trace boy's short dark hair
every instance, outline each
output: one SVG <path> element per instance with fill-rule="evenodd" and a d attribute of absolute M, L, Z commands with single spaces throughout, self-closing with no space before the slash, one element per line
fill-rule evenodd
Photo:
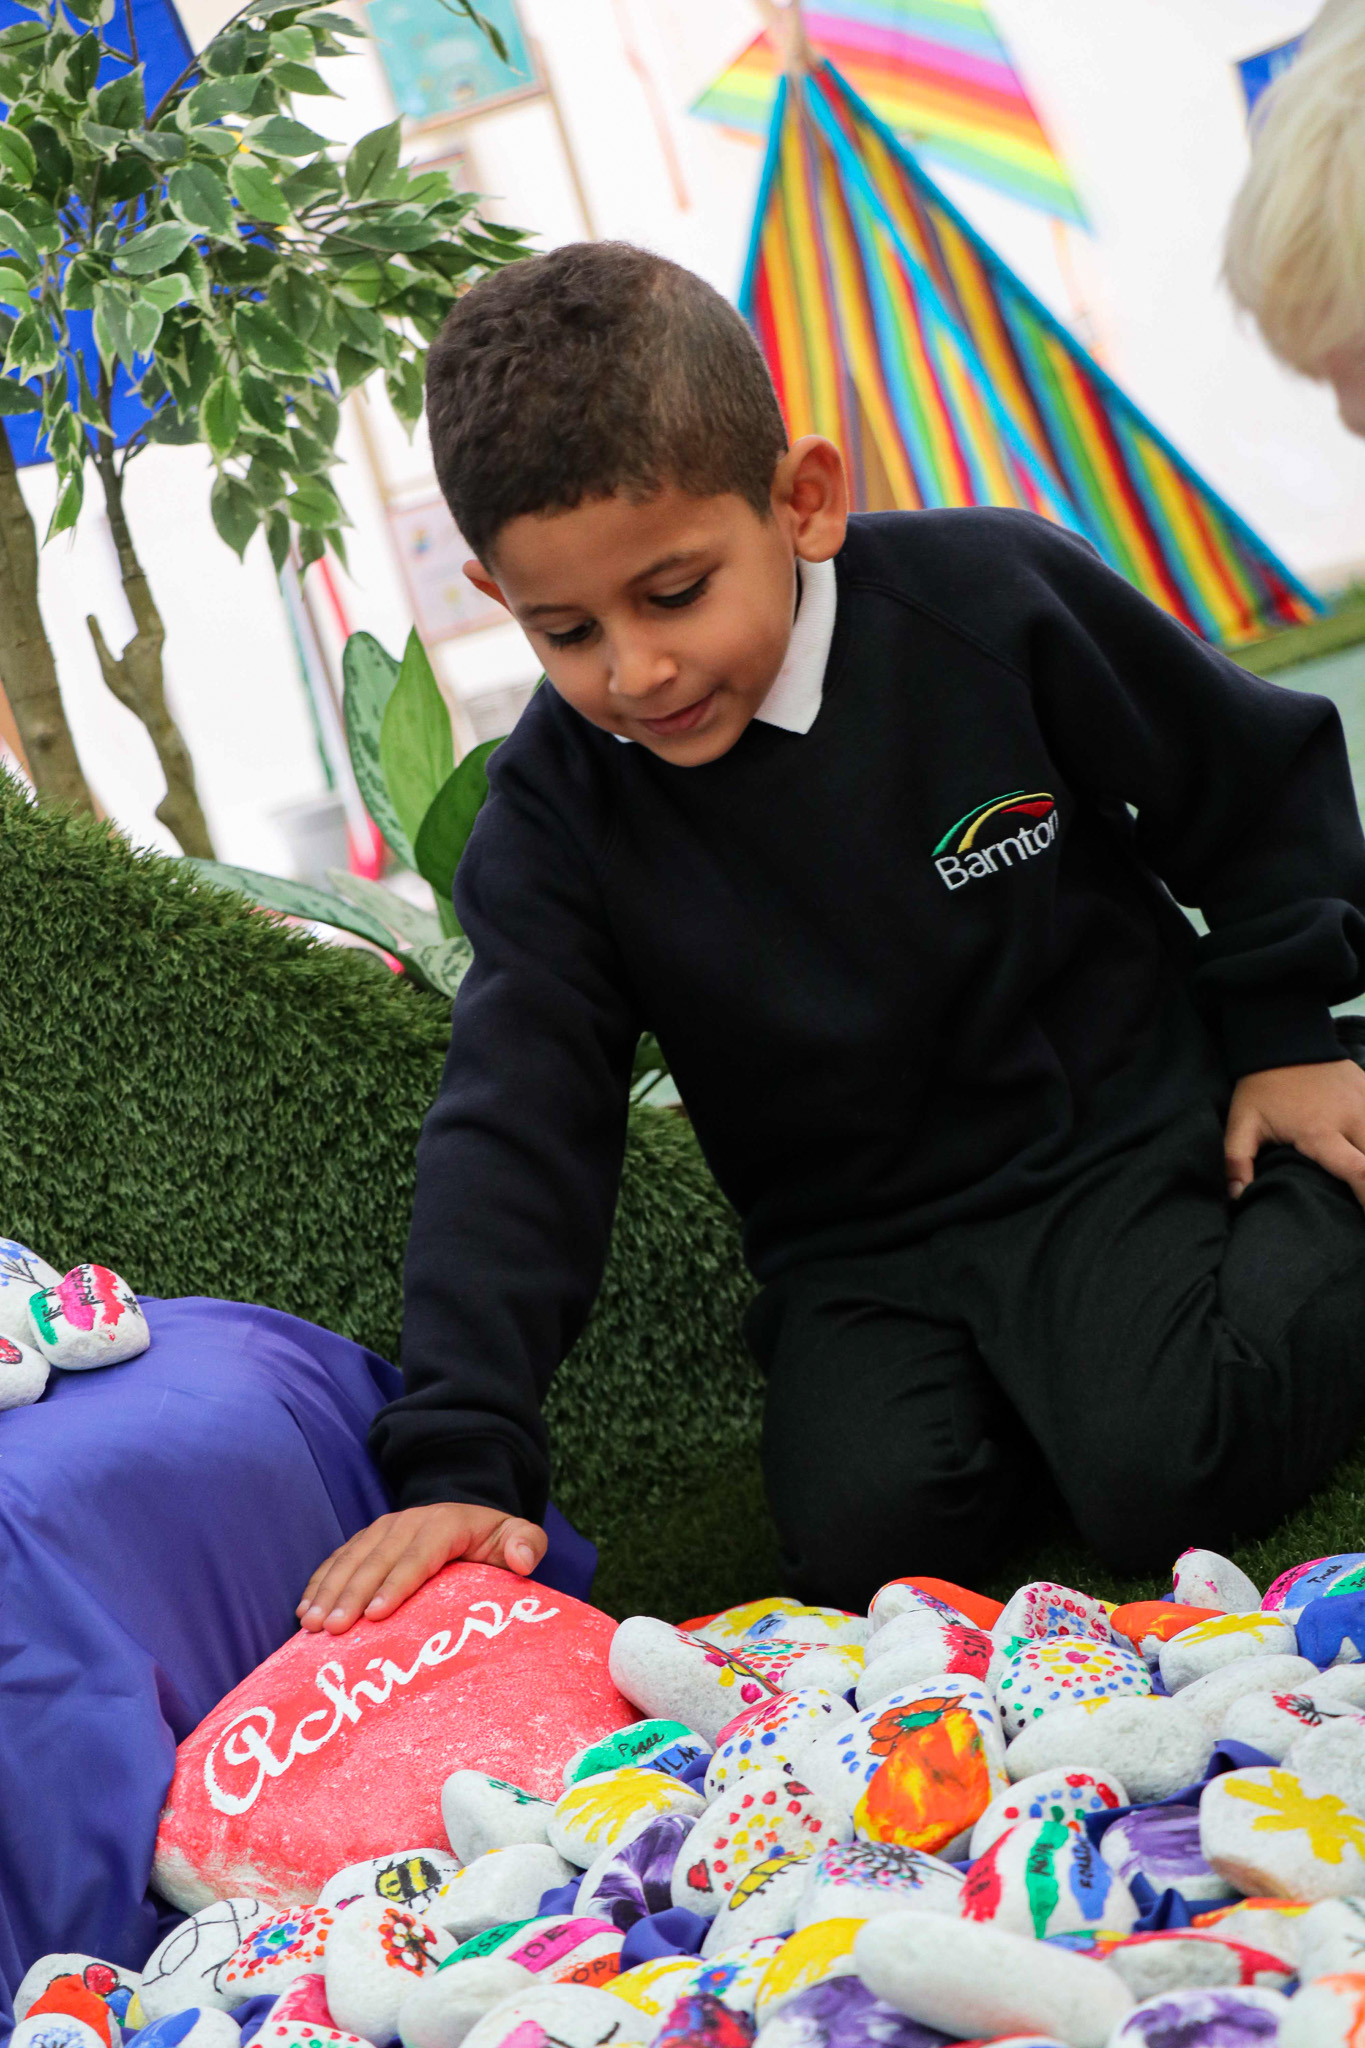
<path fill-rule="evenodd" d="M 478 283 L 453 307 L 430 351 L 426 376 L 427 415 L 436 474 L 457 526 L 480 559 L 509 520 L 616 493 L 646 497 L 669 485 L 698 496 L 738 493 L 763 517 L 769 512 L 773 471 L 788 442 L 773 386 L 759 348 L 741 316 L 704 280 L 679 265 L 627 243 L 571 244 L 515 263 Z"/>

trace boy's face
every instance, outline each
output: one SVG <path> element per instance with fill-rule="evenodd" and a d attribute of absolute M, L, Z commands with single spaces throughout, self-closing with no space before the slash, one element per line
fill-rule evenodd
<path fill-rule="evenodd" d="M 843 543 L 848 497 L 840 458 L 832 444 L 814 435 L 793 445 L 775 469 L 771 515 L 764 520 L 738 495 L 697 498 L 670 486 L 643 502 L 617 495 L 554 513 L 520 516 L 499 530 L 489 564 L 467 563 L 466 575 L 513 612 L 559 693 L 592 724 L 641 744 L 678 766 L 695 766 L 717 759 L 734 745 L 763 702 L 785 658 L 795 612 L 795 559 L 829 560 Z"/>

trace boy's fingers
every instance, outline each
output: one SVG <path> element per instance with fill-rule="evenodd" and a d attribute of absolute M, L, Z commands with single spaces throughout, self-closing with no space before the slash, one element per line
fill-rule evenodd
<path fill-rule="evenodd" d="M 336 1616 L 345 1616 L 339 1627 L 348 1627 L 361 1611 L 365 1601 L 354 1597 L 353 1588 L 364 1587 L 366 1597 L 404 1546 L 403 1535 L 392 1529 L 384 1530 L 373 1527 L 362 1532 L 331 1559 L 301 1620 L 305 1628 L 316 1629 L 329 1625 Z"/>
<path fill-rule="evenodd" d="M 535 1524 L 519 1518 L 509 1518 L 494 1530 L 483 1552 L 487 1562 L 501 1561 L 505 1567 L 522 1575 L 531 1573 L 541 1560 L 549 1543 L 545 1532 Z"/>
<path fill-rule="evenodd" d="M 1365 1153 L 1344 1136 L 1334 1133 L 1310 1146 L 1301 1142 L 1298 1148 L 1335 1176 L 1349 1185 L 1359 1201 L 1365 1207 Z"/>

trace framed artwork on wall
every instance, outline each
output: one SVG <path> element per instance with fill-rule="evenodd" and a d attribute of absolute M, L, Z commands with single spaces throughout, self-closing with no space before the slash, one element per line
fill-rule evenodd
<path fill-rule="evenodd" d="M 447 120 L 482 112 L 544 91 L 544 84 L 517 12 L 516 0 L 478 0 L 479 11 L 500 31 L 508 53 L 505 63 L 475 23 L 441 0 L 369 0 L 366 15 L 398 109 L 411 121 Z"/>

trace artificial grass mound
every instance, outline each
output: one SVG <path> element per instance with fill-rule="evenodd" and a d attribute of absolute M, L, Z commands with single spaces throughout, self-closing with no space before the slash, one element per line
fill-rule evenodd
<path fill-rule="evenodd" d="M 156 854 L 135 852 L 107 827 L 34 804 L 0 771 L 0 957 L 6 962 L 0 1013 L 0 1230 L 31 1244 L 60 1268 L 89 1257 L 112 1265 L 146 1294 L 208 1294 L 274 1306 L 326 1326 L 398 1359 L 402 1274 L 418 1127 L 440 1079 L 450 1004 L 417 990 L 367 954 L 320 943 Z M 633 1109 L 611 1256 L 593 1318 L 555 1381 L 550 1408 L 556 1500 L 603 1547 L 605 1580 L 631 1521 L 703 1489 L 713 1458 L 735 1458 L 756 1440 L 759 1382 L 738 1330 L 751 1285 L 739 1258 L 737 1221 L 704 1165 L 685 1117 L 645 1106 Z"/>
<path fill-rule="evenodd" d="M 0 1227 L 62 1267 L 89 1256 L 111 1264 L 148 1294 L 214 1294 L 279 1307 L 398 1357 L 402 1269 L 418 1127 L 437 1085 L 448 1029 L 448 1004 L 416 990 L 365 954 L 321 944 L 231 895 L 199 884 L 175 861 L 133 850 L 106 827 L 31 804 L 19 784 L 0 772 Z M 603 1551 L 595 1598 L 610 1611 L 685 1617 L 779 1589 L 777 1549 L 756 1466 L 760 1382 L 738 1328 L 752 1285 L 741 1263 L 736 1217 L 710 1177 L 686 1119 L 668 1110 L 633 1109 L 612 1248 L 594 1315 L 554 1384 L 549 1405 L 556 1500 Z M 1261 1587 L 1293 1561 L 1365 1545 L 1365 1457 L 1356 1451 L 1318 1495 L 1268 1537 L 1234 1553 Z M 983 1590 L 1004 1594 L 1027 1578 L 1054 1577 L 1118 1599 L 1164 1591 L 1164 1580 L 1116 1578 L 1041 1510 L 1030 1542 Z M 916 1569 L 916 1559 L 887 1559 L 888 1574 Z"/>

